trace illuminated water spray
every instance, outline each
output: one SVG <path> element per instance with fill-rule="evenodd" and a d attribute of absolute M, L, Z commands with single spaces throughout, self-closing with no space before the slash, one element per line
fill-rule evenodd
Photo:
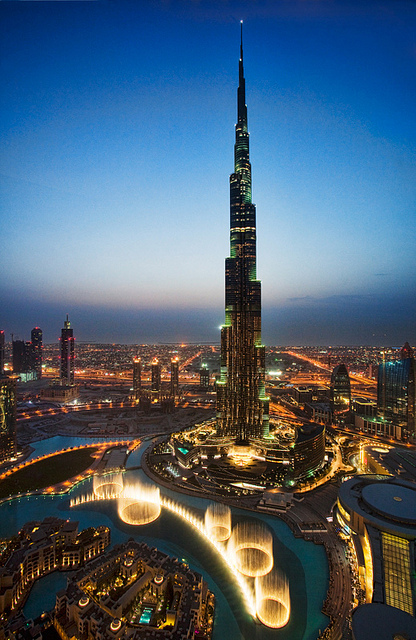
<path fill-rule="evenodd" d="M 161 512 L 160 489 L 155 485 L 150 485 L 135 483 L 124 485 L 123 493 L 117 498 L 118 508 L 118 515 L 123 522 L 133 525 L 143 525 L 152 522 L 158 518 Z"/>
<path fill-rule="evenodd" d="M 274 628 L 280 628 L 284 626 L 288 623 L 290 616 L 290 597 L 288 580 L 282 573 L 275 568 L 267 575 L 256 577 L 255 582 L 256 604 L 256 612 L 259 619 L 264 625 Z"/>
<path fill-rule="evenodd" d="M 111 473 L 113 474 L 99 475 L 93 475 L 93 491 L 95 496 L 99 499 L 113 499 L 119 497 L 123 490 L 123 478 L 121 473 Z"/>
<path fill-rule="evenodd" d="M 273 567 L 274 562 L 273 555 L 273 540 L 272 535 L 269 529 L 259 521 L 253 522 L 239 522 L 233 529 L 227 548 L 228 552 L 233 559 L 234 564 L 239 571 L 244 575 L 251 577 L 262 576 L 270 572 Z"/>
<path fill-rule="evenodd" d="M 207 508 L 205 514 L 205 527 L 206 535 L 217 541 L 224 541 L 228 540 L 231 534 L 231 511 L 229 507 L 220 503 L 211 503 Z"/>
<path fill-rule="evenodd" d="M 231 511 L 228 506 L 218 503 L 212 503 L 207 507 L 204 519 L 185 506 L 169 498 L 160 496 L 159 486 L 134 482 L 123 485 L 123 477 L 121 473 L 94 476 L 92 493 L 75 497 L 70 500 L 71 507 L 94 501 L 113 499 L 117 501 L 119 518 L 125 523 L 138 526 L 150 523 L 159 517 L 162 506 L 173 512 L 195 528 L 216 551 L 226 564 L 228 569 L 238 585 L 246 607 L 253 617 L 257 616 L 261 623 L 272 628 L 278 628 L 286 625 L 290 616 L 290 597 L 287 579 L 274 568 L 272 532 L 260 521 L 239 522 L 232 529 Z"/>

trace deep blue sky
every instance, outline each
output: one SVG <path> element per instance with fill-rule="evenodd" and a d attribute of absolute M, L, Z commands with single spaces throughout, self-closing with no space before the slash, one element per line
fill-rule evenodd
<path fill-rule="evenodd" d="M 258 236 L 258 275 L 263 284 L 263 335 L 265 344 L 399 344 L 416 341 L 415 247 L 416 159 L 416 2 L 395 0 L 355 2 L 337 0 L 153 1 L 100 0 L 64 2 L 0 2 L 1 78 L 1 236 L 0 328 L 27 340 L 34 325 L 43 327 L 45 341 L 55 341 L 68 312 L 78 340 L 126 342 L 217 341 L 224 316 L 224 259 L 229 253 L 229 175 L 232 171 L 239 47 L 239 20 L 244 18 L 244 52 L 253 175 L 253 201 L 257 206 Z"/>

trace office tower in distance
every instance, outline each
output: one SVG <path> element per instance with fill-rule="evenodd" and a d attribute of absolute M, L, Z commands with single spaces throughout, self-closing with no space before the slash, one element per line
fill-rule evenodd
<path fill-rule="evenodd" d="M 0 463 L 5 462 L 16 456 L 16 380 L 12 377 L 4 374 L 0 374 Z"/>
<path fill-rule="evenodd" d="M 416 435 L 415 424 L 415 391 L 416 363 L 413 350 L 407 342 L 400 352 L 400 358 L 392 361 L 384 361 L 379 365 L 378 374 L 377 397 L 377 405 L 378 415 L 385 420 L 389 420 L 401 430 L 401 437 L 405 438 Z"/>
<path fill-rule="evenodd" d="M 251 167 L 249 159 L 249 135 L 247 123 L 247 108 L 245 102 L 245 82 L 243 64 L 242 24 L 239 67 L 239 85 L 237 93 L 238 118 L 235 129 L 236 139 L 234 149 L 234 172 L 230 177 L 230 257 L 226 259 L 225 272 L 225 323 L 221 330 L 221 375 L 217 383 L 217 432 L 219 436 L 228 436 L 243 442 L 252 437 L 263 437 L 269 435 L 269 403 L 265 393 L 265 349 L 261 342 L 261 284 L 256 275 L 256 209 L 251 196 Z"/>
<path fill-rule="evenodd" d="M 208 368 L 206 364 L 203 364 L 200 370 L 200 387 L 203 389 L 208 389 L 210 384 L 210 373 Z"/>
<path fill-rule="evenodd" d="M 32 354 L 32 364 L 33 368 L 36 372 L 38 380 L 42 375 L 42 331 L 39 327 L 35 327 L 31 332 Z"/>
<path fill-rule="evenodd" d="M 32 355 L 32 346 L 30 342 L 26 342 L 23 340 L 12 340 L 12 351 L 13 373 L 17 374 L 26 373 L 30 371 L 32 367 L 33 356 Z"/>
<path fill-rule="evenodd" d="M 5 334 L 4 330 L 0 330 L 0 374 L 1 376 L 4 372 L 5 354 Z"/>
<path fill-rule="evenodd" d="M 151 364 L 151 390 L 158 392 L 161 390 L 161 369 L 159 361 L 155 357 Z"/>
<path fill-rule="evenodd" d="M 136 356 L 137 357 L 133 357 L 133 400 L 138 401 L 140 397 L 141 393 L 141 373 L 142 369 L 141 364 L 141 358 Z"/>
<path fill-rule="evenodd" d="M 74 385 L 75 373 L 75 353 L 73 332 L 67 315 L 64 325 L 61 331 L 60 344 L 60 379 L 61 385 Z"/>
<path fill-rule="evenodd" d="M 335 419 L 349 412 L 351 403 L 351 388 L 348 370 L 344 364 L 340 364 L 333 369 L 330 384 L 330 399 L 331 409 Z"/>
<path fill-rule="evenodd" d="M 171 384 L 170 393 L 173 398 L 178 397 L 179 385 L 179 357 L 175 357 L 171 359 L 171 371 L 170 386 Z"/>

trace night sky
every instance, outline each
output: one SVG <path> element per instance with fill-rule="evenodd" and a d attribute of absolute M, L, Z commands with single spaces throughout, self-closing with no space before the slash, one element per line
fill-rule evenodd
<path fill-rule="evenodd" d="M 239 49 L 239 21 L 244 19 L 244 54 L 253 182 L 253 202 L 257 205 L 258 271 L 263 293 L 263 341 L 267 344 L 416 344 L 416 222 L 416 2 L 395 0 L 343 1 L 339 0 L 97 1 L 0 2 L 1 79 L 1 242 L 0 329 L 26 340 L 35 324 L 43 329 L 45 342 L 55 342 L 68 312 L 77 340 L 104 342 L 219 342 L 219 327 L 224 319 L 224 260 L 229 254 L 229 175 L 232 171 Z"/>

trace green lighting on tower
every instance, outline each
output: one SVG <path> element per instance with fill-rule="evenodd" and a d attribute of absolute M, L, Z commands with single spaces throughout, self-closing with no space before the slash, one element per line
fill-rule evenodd
<path fill-rule="evenodd" d="M 256 208 L 252 201 L 251 165 L 249 158 L 249 140 L 243 59 L 242 22 L 239 68 L 239 84 L 237 92 L 237 122 L 235 126 L 234 171 L 230 177 L 230 253 L 226 261 L 225 322 L 221 330 L 221 382 L 217 384 L 217 431 L 220 436 L 230 436 L 242 441 L 255 437 L 266 437 L 269 432 L 269 398 L 265 396 L 265 349 L 261 342 L 261 282 L 257 280 L 256 267 Z"/>

